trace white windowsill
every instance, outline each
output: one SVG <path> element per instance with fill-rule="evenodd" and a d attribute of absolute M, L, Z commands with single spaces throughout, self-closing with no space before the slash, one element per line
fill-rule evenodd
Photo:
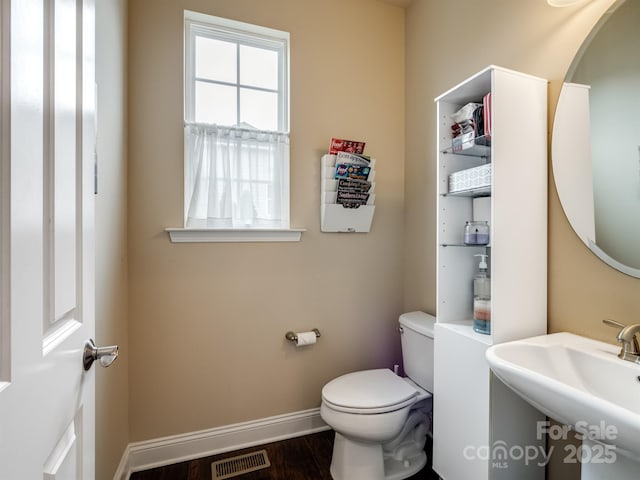
<path fill-rule="evenodd" d="M 301 236 L 305 229 L 218 229 L 196 228 L 166 228 L 172 243 L 181 243 L 234 242 L 297 242 L 301 240 Z"/>

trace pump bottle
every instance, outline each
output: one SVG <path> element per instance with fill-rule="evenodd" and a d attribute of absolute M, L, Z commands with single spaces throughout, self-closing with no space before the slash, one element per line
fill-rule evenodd
<path fill-rule="evenodd" d="M 477 332 L 483 334 L 491 334 L 491 289 L 490 278 L 487 273 L 487 264 L 486 260 L 489 255 L 483 254 L 476 254 L 475 257 L 481 257 L 478 272 L 473 280 L 473 329 Z"/>

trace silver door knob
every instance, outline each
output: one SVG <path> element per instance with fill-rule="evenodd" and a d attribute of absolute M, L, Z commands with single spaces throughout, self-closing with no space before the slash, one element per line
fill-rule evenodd
<path fill-rule="evenodd" d="M 103 347 L 97 347 L 95 344 L 93 339 L 89 339 L 85 344 L 83 355 L 83 362 L 84 370 L 86 371 L 90 369 L 94 361 L 98 360 L 101 366 L 106 367 L 110 366 L 115 361 L 118 356 L 118 345 Z"/>

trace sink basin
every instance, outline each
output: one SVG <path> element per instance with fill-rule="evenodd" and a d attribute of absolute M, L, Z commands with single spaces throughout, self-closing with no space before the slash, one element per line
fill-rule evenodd
<path fill-rule="evenodd" d="M 587 438 L 598 442 L 615 446 L 616 451 L 636 461 L 640 461 L 640 365 L 618 359 L 619 347 L 569 333 L 556 333 L 537 337 L 495 345 L 488 349 L 486 356 L 492 370 L 499 379 L 533 406 L 556 421 L 573 427 Z"/>

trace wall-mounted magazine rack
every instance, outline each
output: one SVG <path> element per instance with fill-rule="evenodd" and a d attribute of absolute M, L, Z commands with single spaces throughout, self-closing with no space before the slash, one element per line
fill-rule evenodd
<path fill-rule="evenodd" d="M 335 179 L 337 155 L 327 154 L 322 156 L 321 165 L 321 232 L 369 232 L 375 209 L 375 159 L 371 160 L 367 181 L 372 183 L 368 191 L 368 197 L 365 204 L 358 205 L 357 207 L 349 206 L 349 202 L 345 203 L 338 203 L 344 199 L 338 199 L 339 179 Z"/>

